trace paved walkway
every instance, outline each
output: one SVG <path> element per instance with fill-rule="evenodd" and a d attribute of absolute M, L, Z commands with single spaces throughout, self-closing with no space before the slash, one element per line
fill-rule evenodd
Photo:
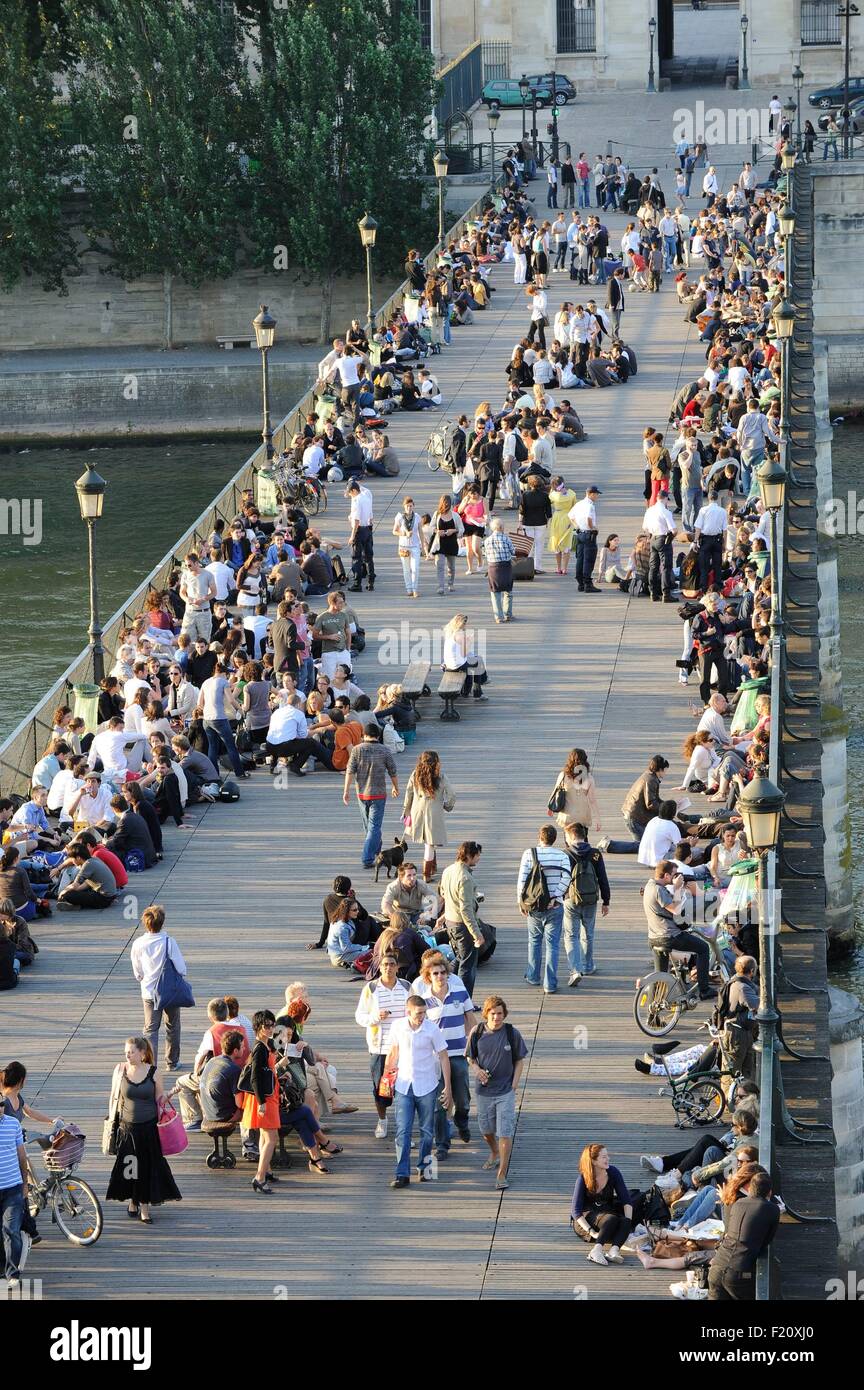
<path fill-rule="evenodd" d="M 284 984 L 299 977 L 309 983 L 315 1010 L 309 1036 L 338 1065 L 342 1091 L 362 1108 L 333 1127 L 345 1150 L 330 1177 L 313 1176 L 299 1160 L 270 1199 L 252 1195 L 250 1167 L 212 1174 L 204 1166 L 205 1141 L 199 1134 L 173 1166 L 185 1201 L 157 1212 L 153 1230 L 133 1226 L 115 1205 L 107 1209 L 105 1235 L 93 1250 L 73 1249 L 43 1220 L 45 1238 L 28 1267 L 48 1298 L 267 1297 L 281 1284 L 295 1297 L 539 1298 L 667 1296 L 668 1276 L 644 1273 L 632 1258 L 623 1267 L 594 1268 L 568 1229 L 569 1200 L 582 1145 L 602 1140 L 632 1185 L 646 1185 L 638 1153 L 678 1147 L 669 1104 L 632 1068 L 645 1043 L 631 1016 L 634 975 L 646 964 L 645 927 L 637 890 L 643 876 L 629 858 L 610 859 L 614 908 L 599 930 L 599 975 L 548 999 L 524 984 L 525 932 L 514 902 L 519 852 L 534 842 L 557 771 L 571 746 L 586 746 L 597 775 L 605 831 L 618 832 L 621 795 L 654 750 L 664 750 L 681 773 L 680 743 L 693 724 L 673 666 L 681 638 L 674 610 L 612 593 L 580 598 L 572 581 L 550 574 L 517 588 L 513 626 L 491 626 L 486 581 L 459 577 L 454 598 L 439 598 L 427 569 L 419 602 L 404 603 L 390 520 L 398 498 L 409 491 L 426 511 L 444 489 L 426 467 L 423 443 L 438 414 L 397 418 L 390 431 L 404 463 L 401 478 L 375 481 L 379 583 L 358 605 L 369 639 L 356 675 L 369 692 L 399 672 L 379 664 L 380 644 L 402 622 L 434 632 L 460 609 L 486 634 L 489 702 L 464 709 L 460 724 L 439 723 L 437 699 L 425 700 L 417 742 L 400 759 L 403 787 L 421 748 L 436 747 L 459 798 L 449 826 L 453 845 L 470 836 L 485 846 L 478 877 L 501 944 L 494 960 L 479 976 L 476 996 L 501 992 L 529 1044 L 509 1192 L 496 1194 L 493 1176 L 480 1171 L 481 1142 L 458 1146 L 436 1185 L 392 1193 L 393 1144 L 375 1141 L 364 1039 L 352 1020 L 358 987 L 303 944 L 319 933 L 321 899 L 335 872 L 353 873 L 362 901 L 375 906 L 376 888 L 361 868 L 359 815 L 340 801 L 341 780 L 321 773 L 278 793 L 262 771 L 244 785 L 240 805 L 208 807 L 189 830 L 169 830 L 164 864 L 129 885 L 142 895 L 125 908 L 79 918 L 60 914 L 37 929 L 42 951 L 36 973 L 2 1003 L 2 1056 L 18 1055 L 32 1070 L 28 1093 L 41 1109 L 76 1119 L 92 1137 L 83 1171 L 103 1192 L 109 1165 L 97 1152 L 110 1075 L 125 1036 L 140 1029 L 140 1001 L 128 966 L 128 947 L 145 903 L 162 901 L 189 963 L 199 1007 L 184 1016 L 183 1061 L 191 1064 L 209 996 L 231 989 L 246 1012 L 279 1004 Z M 560 469 L 578 492 L 595 480 L 602 488 L 600 533 L 618 530 L 628 546 L 642 517 L 640 432 L 647 423 L 663 426 L 680 376 L 701 360 L 701 348 L 688 349 L 670 278 L 661 295 L 629 298 L 625 334 L 639 352 L 639 378 L 613 390 L 572 393 L 589 434 L 586 443 L 559 454 Z M 454 346 L 434 361 L 451 417 L 503 393 L 505 361 L 528 320 L 523 293 L 500 267 L 491 309 L 454 335 Z M 345 535 L 345 504 L 340 497 L 325 518 L 325 533 Z M 551 275 L 551 309 L 572 292 L 569 279 Z M 384 824 L 387 839 L 401 827 L 394 802 Z"/>

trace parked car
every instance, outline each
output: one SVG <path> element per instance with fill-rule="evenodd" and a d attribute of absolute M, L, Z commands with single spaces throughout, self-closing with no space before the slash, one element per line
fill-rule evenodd
<path fill-rule="evenodd" d="M 489 109 L 518 108 L 522 107 L 522 98 L 518 81 L 513 79 L 498 79 L 486 83 L 482 91 L 481 100 Z M 542 79 L 536 88 L 537 104 L 541 107 L 551 106 L 552 102 L 552 93 L 551 84 Z M 530 94 L 527 102 L 530 108 Z"/>
<path fill-rule="evenodd" d="M 818 107 L 824 110 L 828 110 L 842 106 L 844 99 L 844 84 L 840 82 L 831 86 L 813 91 L 808 96 L 808 101 L 811 106 Z M 864 77 L 850 78 L 849 83 L 850 97 L 864 95 Z"/>
<path fill-rule="evenodd" d="M 555 104 L 560 107 L 576 99 L 577 95 L 575 85 L 569 77 L 559 73 L 548 73 L 540 75 L 528 75 L 528 81 L 533 86 L 549 88 L 555 91 Z"/>
<path fill-rule="evenodd" d="M 860 97 L 856 100 L 850 100 L 849 110 L 850 114 L 850 130 L 855 136 L 864 132 L 864 97 Z M 817 122 L 819 130 L 823 132 L 827 130 L 829 120 L 835 119 L 842 133 L 844 123 L 843 108 L 833 112 L 826 112 L 819 117 Z"/>

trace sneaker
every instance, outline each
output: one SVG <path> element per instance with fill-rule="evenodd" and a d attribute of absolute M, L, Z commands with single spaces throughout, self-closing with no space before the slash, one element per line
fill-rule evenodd
<path fill-rule="evenodd" d="M 585 976 L 592 976 L 598 973 L 598 970 L 596 966 L 592 966 L 591 968 L 587 968 L 583 970 L 582 974 Z"/>
<path fill-rule="evenodd" d="M 593 1245 L 587 1257 L 589 1262 L 599 1265 L 606 1266 L 608 1262 L 601 1245 Z"/>
<path fill-rule="evenodd" d="M 388 1129 L 388 1119 L 386 1116 L 383 1118 L 378 1120 L 374 1133 L 374 1137 L 377 1139 L 383 1139 L 387 1137 Z"/>
<path fill-rule="evenodd" d="M 573 972 L 570 976 L 568 982 L 568 988 L 574 988 L 578 986 L 581 980 L 582 976 L 580 972 Z"/>
<path fill-rule="evenodd" d="M 538 980 L 532 980 L 526 975 L 524 977 L 525 981 L 529 986 L 538 988 L 541 986 L 541 982 Z"/>
<path fill-rule="evenodd" d="M 12 1291 L 17 1291 L 20 1287 L 21 1283 L 21 1279 L 19 1274 L 11 1275 L 7 1280 L 7 1290 Z"/>
<path fill-rule="evenodd" d="M 661 1175 L 663 1171 L 663 1166 L 662 1161 L 659 1156 L 643 1154 L 640 1157 L 640 1164 L 643 1168 Z"/>
<path fill-rule="evenodd" d="M 409 1186 L 411 1180 L 407 1177 L 397 1177 L 390 1182 L 390 1188 L 399 1189 Z"/>
<path fill-rule="evenodd" d="M 200 1131 L 202 1127 L 202 1120 L 197 1120 L 192 1122 L 184 1124 L 184 1130 L 189 1133 Z"/>
<path fill-rule="evenodd" d="M 606 1256 L 607 1262 L 617 1264 L 624 1263 L 624 1258 L 620 1251 L 619 1247 L 615 1246 L 611 1246 Z"/>

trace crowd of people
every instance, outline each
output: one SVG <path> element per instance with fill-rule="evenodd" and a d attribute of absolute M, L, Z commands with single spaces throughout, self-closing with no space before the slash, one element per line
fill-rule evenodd
<path fill-rule="evenodd" d="M 598 175 L 576 164 L 570 218 L 536 219 L 520 161 L 510 157 L 503 191 L 431 268 L 410 251 L 406 306 L 369 340 L 356 320 L 319 366 L 319 406 L 281 462 L 317 485 L 347 480 L 348 537 L 327 537 L 284 493 L 276 516 L 262 516 L 250 494 L 229 526 L 220 522 L 119 637 L 114 664 L 101 685 L 94 729 L 62 705 L 26 797 L 0 800 L 0 988 L 13 988 L 39 952 L 30 930 L 40 915 L 110 908 L 134 874 L 153 868 L 189 825 L 188 808 L 240 797 L 237 780 L 321 771 L 342 773 L 343 801 L 359 803 L 362 870 L 388 868 L 381 903 L 368 912 L 342 863 L 325 898 L 317 949 L 360 987 L 355 1023 L 366 1032 L 378 1140 L 395 1106 L 395 1189 L 435 1179 L 455 1136 L 469 1145 L 472 1102 L 498 1190 L 508 1188 L 519 1082 L 529 1049 L 498 993 L 475 1005 L 477 971 L 492 960 L 498 933 L 480 914 L 480 843 L 466 839 L 438 874 L 461 781 L 427 748 L 400 790 L 399 757 L 416 733 L 416 714 L 398 682 L 367 694 L 360 682 L 365 629 L 352 595 L 375 590 L 375 499 L 366 478 L 396 475 L 400 462 L 383 427 L 392 412 L 441 408 L 442 388 L 424 363 L 492 301 L 496 264 L 509 263 L 529 302 L 527 330 L 503 366 L 501 395 L 447 428 L 442 463 L 451 480 L 434 513 L 419 513 L 410 494 L 379 533 L 394 536 L 407 598 L 419 598 L 425 560 L 442 596 L 454 592 L 460 555 L 468 575 L 487 577 L 495 622 L 512 623 L 515 569 L 526 554 L 541 577 L 552 555 L 558 579 L 575 573 L 574 594 L 618 593 L 675 604 L 684 640 L 676 675 L 682 687 L 699 671 L 697 722 L 679 753 L 653 753 L 620 808 L 629 839 L 602 838 L 597 785 L 585 748 L 566 756 L 535 841 L 514 866 L 515 909 L 526 919 L 526 984 L 556 995 L 562 937 L 570 990 L 599 973 L 595 928 L 611 905 L 609 856 L 632 853 L 650 874 L 641 894 L 651 949 L 688 955 L 701 999 L 713 1002 L 720 1027 L 714 1056 L 738 1081 L 731 1134 L 706 1137 L 697 1153 L 642 1157 L 656 1177 L 676 1174 L 676 1187 L 634 1194 L 600 1142 L 583 1150 L 571 1215 L 597 1266 L 635 1256 L 648 1268 L 709 1269 L 712 1297 L 752 1297 L 754 1260 L 772 1238 L 780 1210 L 752 1142 L 759 1115 L 752 1048 L 756 1002 L 754 931 L 736 882 L 750 859 L 736 803 L 747 782 L 765 769 L 771 728 L 769 519 L 759 498 L 758 465 L 778 451 L 779 357 L 770 319 L 786 276 L 774 194 L 747 164 L 726 193 L 708 182 L 701 211 L 688 215 L 689 185 L 670 210 L 655 171 L 638 178 L 620 157 Z M 111 1086 L 114 1166 L 106 1195 L 147 1225 L 153 1208 L 181 1196 L 159 1142 L 159 1123 L 176 1099 L 187 1131 L 240 1131 L 256 1194 L 273 1194 L 276 1147 L 294 1130 L 316 1175 L 343 1151 L 320 1122 L 358 1108 L 341 1099 L 333 1064 L 308 1041 L 309 993 L 300 981 L 287 987 L 284 1007 L 243 1015 L 231 994 L 209 1001 L 208 1024 L 188 1073 L 181 1070 L 180 1003 L 162 1001 L 167 968 L 185 982 L 188 967 L 159 907 L 147 908 L 130 958 L 143 1003 L 142 1033 L 128 1037 Z M 667 420 L 646 425 L 634 473 L 647 508 L 630 546 L 601 526 L 602 489 L 568 482 L 557 454 L 586 437 L 572 403 L 559 392 L 628 384 L 639 365 L 621 330 L 631 293 L 660 290 L 667 274 L 705 350 L 705 370 L 678 390 Z M 462 613 L 446 625 L 443 667 L 465 673 L 465 692 L 484 700 L 487 671 Z M 18 1278 L 21 1250 L 11 1160 L 0 1145 L 7 1277 Z M 549 310 L 549 278 L 561 272 L 581 286 L 606 286 L 603 305 L 586 293 Z M 664 1252 L 671 1239 L 709 1223 L 708 1259 Z M 388 800 L 400 798 L 402 835 L 388 860 L 381 831 Z M 4 1115 L 18 1123 L 20 1086 L 12 1062 Z M 629 219 L 616 247 L 602 216 L 619 205 Z M 162 1024 L 174 1083 L 168 1091 L 157 1067 Z M 683 1049 L 678 1069 L 705 1070 L 702 1049 Z M 677 800 L 661 785 L 674 760 L 681 768 Z M 130 1178 L 126 1157 L 144 1155 Z"/>

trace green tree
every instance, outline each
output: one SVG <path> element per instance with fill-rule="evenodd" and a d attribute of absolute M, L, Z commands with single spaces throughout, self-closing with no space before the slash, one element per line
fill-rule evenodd
<path fill-rule="evenodd" d="M 50 31 L 46 28 L 34 53 L 32 29 L 28 13 L 13 0 L 0 10 L 0 283 L 7 292 L 28 276 L 38 280 L 44 290 L 66 293 L 66 276 L 78 263 L 75 242 L 63 210 L 63 175 L 69 172 L 70 164 L 61 108 L 56 99 L 53 71 L 57 58 Z"/>
<path fill-rule="evenodd" d="M 241 51 L 242 34 L 232 7 L 205 0 L 100 0 L 99 11 L 78 11 L 76 39 L 82 60 L 69 82 L 82 137 L 81 175 L 90 206 L 85 228 L 92 242 L 110 255 L 112 272 L 126 281 L 161 273 L 165 305 L 164 345 L 173 346 L 173 286 L 176 278 L 194 286 L 233 274 L 240 241 L 241 160 L 236 142 L 246 77 Z"/>
<path fill-rule="evenodd" d="M 334 275 L 359 269 L 364 264 L 356 222 L 368 209 L 380 225 L 375 265 L 388 270 L 400 262 L 408 245 L 433 241 L 435 222 L 421 175 L 429 152 L 424 130 L 435 99 L 432 57 L 420 44 L 419 29 L 409 0 L 289 0 L 283 8 L 272 4 L 269 17 L 273 56 L 272 69 L 262 62 L 259 82 L 250 95 L 249 153 L 253 156 L 252 197 L 253 258 L 260 264 L 279 265 L 279 247 L 286 247 L 288 260 L 322 279 L 322 336 L 328 337 Z"/>

